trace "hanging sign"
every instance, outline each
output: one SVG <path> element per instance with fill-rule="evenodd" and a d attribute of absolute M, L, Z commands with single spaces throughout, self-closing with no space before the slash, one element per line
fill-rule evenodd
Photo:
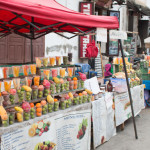
<path fill-rule="evenodd" d="M 80 58 L 87 58 L 85 57 L 87 45 L 88 44 L 92 42 L 92 35 L 86 35 L 84 36 L 79 36 L 79 52 Z M 79 7 L 79 11 L 82 13 L 89 15 L 93 15 L 94 13 L 94 3 L 92 2 L 80 2 Z"/>
<path fill-rule="evenodd" d="M 103 28 L 97 28 L 97 41 L 104 42 L 106 43 L 107 41 L 107 29 Z"/>
<path fill-rule="evenodd" d="M 120 39 L 127 40 L 127 33 L 123 31 L 111 30 L 109 32 L 110 39 Z"/>

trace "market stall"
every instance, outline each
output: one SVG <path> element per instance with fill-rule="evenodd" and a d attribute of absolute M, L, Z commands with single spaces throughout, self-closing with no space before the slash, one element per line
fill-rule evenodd
<path fill-rule="evenodd" d="M 72 60 L 67 57 L 63 57 L 63 65 L 60 57 L 50 58 L 36 58 L 36 64 L 27 65 L 11 66 L 2 68 L 2 78 L 0 83 L 1 87 L 1 125 L 4 126 L 0 128 L 1 138 L 1 149 L 11 149 L 15 148 L 20 149 L 29 149 L 29 147 L 36 150 L 41 149 L 61 149 L 59 148 L 68 149 L 73 147 L 76 149 L 81 149 L 83 148 L 90 149 L 91 105 L 90 103 L 92 99 L 92 92 L 88 90 L 84 89 L 84 83 L 85 77 L 82 73 L 80 77 L 74 76 L 74 65 L 72 66 L 67 62 Z M 31 39 L 36 39 L 49 33 L 54 32 L 69 39 L 75 36 L 88 34 L 93 31 L 98 27 L 101 27 L 111 29 L 115 29 L 119 27 L 118 21 L 116 17 L 92 16 L 76 12 L 64 7 L 53 0 L 47 0 L 43 1 L 39 0 L 30 1 L 8 0 L 9 1 L 2 0 L 0 3 L 0 28 L 1 38 L 12 33 L 12 32 Z M 74 35 L 71 37 L 67 37 L 60 32 L 68 32 Z M 34 54 L 31 48 L 31 56 Z"/>

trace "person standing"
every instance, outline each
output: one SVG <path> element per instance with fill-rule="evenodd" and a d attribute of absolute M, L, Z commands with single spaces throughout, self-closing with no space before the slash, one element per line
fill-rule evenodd
<path fill-rule="evenodd" d="M 105 78 L 109 78 L 112 77 L 113 73 L 113 58 L 111 57 L 109 57 L 109 61 L 108 64 L 105 65 L 105 70 L 104 74 Z"/>

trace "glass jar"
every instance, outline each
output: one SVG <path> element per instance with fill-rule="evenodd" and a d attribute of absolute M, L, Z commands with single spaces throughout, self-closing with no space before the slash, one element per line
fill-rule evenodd
<path fill-rule="evenodd" d="M 63 65 L 67 65 L 68 63 L 68 56 L 63 56 Z"/>
<path fill-rule="evenodd" d="M 66 81 L 64 87 L 66 91 L 69 91 L 69 81 Z"/>
<path fill-rule="evenodd" d="M 89 96 L 88 94 L 87 101 L 90 102 L 91 102 L 92 98 L 92 94 L 90 94 Z"/>
<path fill-rule="evenodd" d="M 36 113 L 35 115 L 36 110 L 35 107 L 31 107 L 30 114 L 30 118 L 33 119 L 36 117 Z"/>
<path fill-rule="evenodd" d="M 30 110 L 29 112 L 25 112 L 24 110 L 24 120 L 27 121 L 30 119 Z"/>
<path fill-rule="evenodd" d="M 17 118 L 16 116 L 18 122 L 23 122 L 23 111 L 22 113 L 18 112 L 16 114 Z"/>
<path fill-rule="evenodd" d="M 80 96 L 79 97 L 79 104 L 82 104 L 82 98 L 84 97 Z"/>
<path fill-rule="evenodd" d="M 44 78 L 45 79 L 49 80 L 50 76 L 50 70 L 43 70 L 43 74 Z"/>
<path fill-rule="evenodd" d="M 9 69 L 11 68 L 7 67 L 2 67 L 3 77 L 4 79 L 5 77 L 5 79 L 9 77 Z"/>
<path fill-rule="evenodd" d="M 66 100 L 63 98 L 62 97 L 60 103 L 60 107 L 62 110 L 66 109 Z"/>
<path fill-rule="evenodd" d="M 81 84 L 80 80 L 78 80 L 77 89 L 80 89 L 81 88 Z"/>
<path fill-rule="evenodd" d="M 42 85 L 41 84 L 38 88 L 38 98 L 42 98 L 43 96 L 44 90 L 44 86 Z"/>
<path fill-rule="evenodd" d="M 4 87 L 6 92 L 9 92 L 11 88 L 11 82 L 13 81 L 9 80 L 4 80 Z"/>
<path fill-rule="evenodd" d="M 59 101 L 55 101 L 54 104 L 54 111 L 58 111 L 59 109 Z"/>
<path fill-rule="evenodd" d="M 26 91 L 25 94 L 25 98 L 27 101 L 31 101 L 31 97 L 32 93 L 28 91 Z"/>
<path fill-rule="evenodd" d="M 55 84 L 51 84 L 50 87 L 51 94 L 55 94 L 56 93 Z"/>
<path fill-rule="evenodd" d="M 44 90 L 44 97 L 47 97 L 50 93 L 50 87 L 45 87 Z"/>
<path fill-rule="evenodd" d="M 60 84 L 56 84 L 56 93 L 60 93 Z"/>
<path fill-rule="evenodd" d="M 57 77 L 58 73 L 57 75 L 57 69 L 53 69 L 51 70 L 52 72 L 52 77 Z"/>
<path fill-rule="evenodd" d="M 74 88 L 72 89 L 76 90 L 78 85 L 78 80 L 74 80 Z"/>
<path fill-rule="evenodd" d="M 59 66 L 61 65 L 61 57 L 60 56 L 56 56 L 56 65 Z"/>
<path fill-rule="evenodd" d="M 8 127 L 9 125 L 9 114 L 7 112 L 8 118 L 7 119 L 3 119 L 1 116 L 2 123 L 2 127 Z"/>
<path fill-rule="evenodd" d="M 9 125 L 11 125 L 15 123 L 15 110 L 14 112 L 10 112 L 9 115 Z"/>
<path fill-rule="evenodd" d="M 55 57 L 51 57 L 49 58 L 50 60 L 50 66 L 54 66 L 55 64 Z"/>
<path fill-rule="evenodd" d="M 43 107 L 42 105 L 42 114 L 44 115 L 48 113 L 48 107 L 46 103 Z"/>
<path fill-rule="evenodd" d="M 65 70 L 67 69 L 63 68 L 60 68 L 60 77 L 63 78 L 65 77 Z"/>
<path fill-rule="evenodd" d="M 9 98 L 11 105 L 15 104 L 15 97 L 16 93 L 15 95 L 11 94 L 10 93 Z"/>
<path fill-rule="evenodd" d="M 37 104 L 36 106 L 36 116 L 38 117 L 42 116 L 42 106 L 41 105 L 37 107 Z"/>
<path fill-rule="evenodd" d="M 21 66 L 14 66 L 12 67 L 13 71 L 13 76 L 15 77 L 19 77 L 20 67 Z"/>
<path fill-rule="evenodd" d="M 36 65 L 32 64 L 33 65 L 30 65 L 31 74 L 34 75 L 36 74 Z"/>
<path fill-rule="evenodd" d="M 69 81 L 69 89 L 72 90 L 74 89 L 74 81 Z"/>
<path fill-rule="evenodd" d="M 66 108 L 72 107 L 71 106 L 72 102 L 71 99 L 67 99 L 69 100 L 66 100 Z"/>
<path fill-rule="evenodd" d="M 87 101 L 87 95 L 83 95 L 82 103 L 88 102 Z"/>
<path fill-rule="evenodd" d="M 39 69 L 42 65 L 42 61 L 40 60 L 43 60 L 39 57 L 34 58 L 36 59 L 36 65 Z"/>
<path fill-rule="evenodd" d="M 62 83 L 60 87 L 60 92 L 61 92 L 65 91 L 65 83 Z"/>
<path fill-rule="evenodd" d="M 73 76 L 73 68 L 68 67 L 68 76 L 71 77 Z"/>
<path fill-rule="evenodd" d="M 39 86 L 40 82 L 40 76 L 34 76 L 34 84 L 35 86 Z"/>
<path fill-rule="evenodd" d="M 25 95 L 25 91 L 19 90 L 17 90 L 18 99 L 19 103 L 22 103 L 24 99 Z"/>
<path fill-rule="evenodd" d="M 48 66 L 48 58 L 44 57 L 42 59 L 43 66 L 46 67 Z"/>
<path fill-rule="evenodd" d="M 26 65 L 21 66 L 23 67 L 23 70 L 24 76 L 28 76 L 29 74 L 29 67 L 30 66 Z"/>
<path fill-rule="evenodd" d="M 72 53 L 68 53 L 68 60 L 71 64 L 72 60 Z"/>
<path fill-rule="evenodd" d="M 81 88 L 84 88 L 84 81 L 80 80 Z"/>
<path fill-rule="evenodd" d="M 74 96 L 73 101 L 74 106 L 75 105 L 79 104 L 79 96 Z"/>
<path fill-rule="evenodd" d="M 48 112 L 51 113 L 53 111 L 54 107 L 54 103 L 50 104 L 49 102 L 48 107 Z"/>
<path fill-rule="evenodd" d="M 32 88 L 32 99 L 37 99 L 38 95 L 38 87 L 33 85 Z"/>

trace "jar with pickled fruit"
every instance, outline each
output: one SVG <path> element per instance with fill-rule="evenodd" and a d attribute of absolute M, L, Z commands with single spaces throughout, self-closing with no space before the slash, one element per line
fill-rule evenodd
<path fill-rule="evenodd" d="M 57 75 L 57 69 L 53 69 L 51 70 L 52 72 L 52 77 L 57 77 L 58 73 Z"/>
<path fill-rule="evenodd" d="M 43 66 L 46 67 L 48 66 L 48 58 L 44 57 L 43 59 L 42 57 Z"/>
<path fill-rule="evenodd" d="M 30 119 L 30 111 L 28 112 L 24 111 L 24 120 L 27 121 Z"/>
<path fill-rule="evenodd" d="M 46 104 L 42 106 L 42 114 L 44 115 L 48 113 L 48 105 Z"/>
<path fill-rule="evenodd" d="M 69 81 L 66 81 L 64 87 L 66 91 L 69 91 Z"/>
<path fill-rule="evenodd" d="M 5 79 L 9 77 L 9 69 L 11 68 L 7 67 L 2 67 L 3 77 L 4 79 L 5 77 Z"/>
<path fill-rule="evenodd" d="M 87 102 L 87 95 L 83 95 L 82 102 L 83 103 Z"/>
<path fill-rule="evenodd" d="M 69 89 L 72 90 L 74 89 L 74 81 L 69 81 Z"/>
<path fill-rule="evenodd" d="M 44 86 L 42 85 L 41 84 L 38 88 L 38 98 L 42 98 L 43 96 L 44 90 Z"/>
<path fill-rule="evenodd" d="M 56 89 L 55 84 L 51 84 L 50 87 L 51 94 L 55 94 L 56 93 Z"/>
<path fill-rule="evenodd" d="M 35 86 L 39 86 L 40 82 L 40 76 L 34 76 L 34 84 Z"/>
<path fill-rule="evenodd" d="M 68 63 L 68 56 L 63 56 L 63 65 L 67 65 Z"/>
<path fill-rule="evenodd" d="M 53 111 L 54 107 L 54 103 L 49 103 L 48 106 L 48 112 L 51 113 Z"/>
<path fill-rule="evenodd" d="M 35 60 L 36 58 L 36 65 L 39 69 L 42 65 L 42 62 L 40 57 L 36 57 Z"/>
<path fill-rule="evenodd" d="M 48 87 L 44 87 L 44 97 L 47 97 L 50 93 L 50 86 L 46 86 Z"/>
<path fill-rule="evenodd" d="M 60 107 L 62 110 L 66 109 L 66 102 L 65 98 L 61 98 L 60 103 Z"/>
<path fill-rule="evenodd" d="M 15 77 L 19 77 L 20 67 L 21 66 L 14 66 L 12 67 L 13 71 L 13 76 Z"/>
<path fill-rule="evenodd" d="M 16 116 L 18 122 L 23 122 L 23 112 L 21 113 L 22 112 L 17 112 L 16 114 L 17 118 Z"/>
<path fill-rule="evenodd" d="M 56 65 L 59 66 L 61 65 L 61 57 L 60 56 L 56 56 Z"/>
<path fill-rule="evenodd" d="M 33 119 L 36 117 L 36 108 L 35 107 L 31 107 L 30 112 L 30 118 Z"/>
<path fill-rule="evenodd" d="M 49 58 L 50 60 L 50 66 L 54 66 L 55 64 L 55 57 L 51 57 Z"/>
<path fill-rule="evenodd" d="M 60 77 L 64 78 L 65 76 L 65 70 L 67 69 L 63 68 L 60 68 Z"/>
<path fill-rule="evenodd" d="M 73 76 L 73 68 L 68 67 L 68 76 L 71 77 Z"/>
<path fill-rule="evenodd" d="M 11 88 L 11 85 L 12 81 L 10 80 L 4 80 L 4 87 L 6 92 L 9 92 Z"/>
<path fill-rule="evenodd" d="M 54 111 L 58 111 L 59 109 L 59 101 L 56 99 L 54 99 Z"/>
<path fill-rule="evenodd" d="M 30 65 L 31 74 L 34 75 L 36 74 L 36 65 L 32 64 L 33 65 Z"/>
<path fill-rule="evenodd" d="M 87 97 L 87 101 L 90 102 L 91 102 L 92 98 L 92 94 L 89 94 Z"/>
<path fill-rule="evenodd" d="M 60 93 L 60 84 L 56 84 L 56 93 Z"/>
<path fill-rule="evenodd" d="M 73 104 L 76 105 L 79 103 L 79 98 L 78 94 L 75 94 L 73 100 Z"/>
<path fill-rule="evenodd" d="M 34 85 L 32 87 L 32 99 L 37 99 L 38 95 L 38 87 Z"/>
<path fill-rule="evenodd" d="M 72 103 L 71 99 L 69 98 L 70 99 L 66 99 L 66 108 L 67 108 L 71 107 Z"/>
<path fill-rule="evenodd" d="M 38 117 L 42 116 L 42 107 L 40 103 L 37 103 L 36 106 L 36 116 Z"/>
<path fill-rule="evenodd" d="M 66 91 L 65 90 L 65 83 L 61 83 L 63 84 L 60 84 L 60 92 Z"/>
<path fill-rule="evenodd" d="M 84 88 L 84 81 L 80 80 L 81 88 Z"/>
<path fill-rule="evenodd" d="M 50 70 L 43 70 L 43 74 L 44 78 L 45 79 L 49 80 L 50 74 Z"/>
<path fill-rule="evenodd" d="M 29 67 L 30 66 L 26 65 L 21 66 L 23 67 L 23 70 L 24 76 L 28 76 L 29 74 Z"/>
<path fill-rule="evenodd" d="M 31 98 L 32 92 L 28 91 L 25 92 L 25 97 L 27 101 L 31 101 Z"/>

